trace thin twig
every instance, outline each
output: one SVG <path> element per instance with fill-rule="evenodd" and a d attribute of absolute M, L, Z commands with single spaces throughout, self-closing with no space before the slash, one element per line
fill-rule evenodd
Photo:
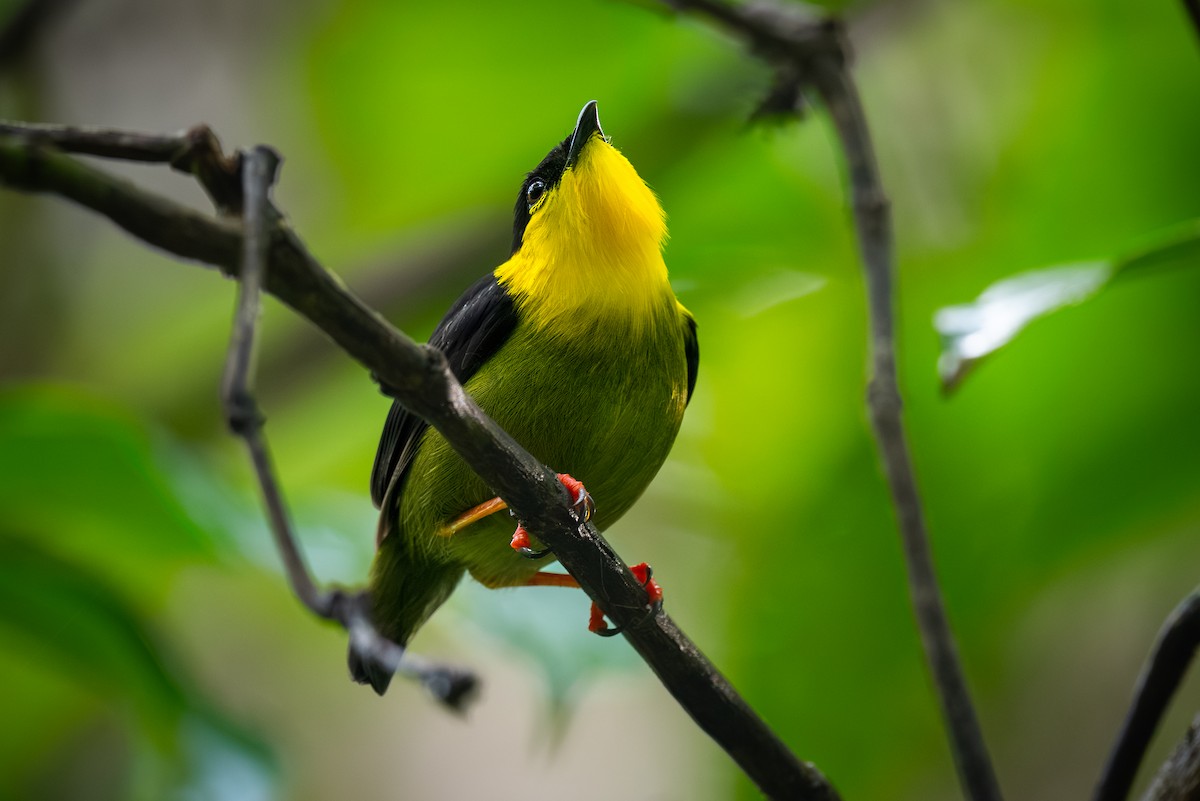
<path fill-rule="evenodd" d="M 14 123 L 0 122 L 0 134 L 18 135 L 46 142 L 65 152 L 107 157 L 129 161 L 153 163 L 169 163 L 193 145 L 187 133 L 165 135 L 149 134 L 98 127 L 35 123 Z"/>
<path fill-rule="evenodd" d="M 999 801 L 1001 793 L 971 699 L 938 585 L 917 485 L 905 436 L 901 398 L 896 375 L 892 240 L 890 210 L 882 185 L 862 105 L 848 69 L 843 32 L 835 21 L 817 21 L 792 9 L 765 3 L 733 6 L 711 0 L 663 0 L 671 7 L 702 12 L 749 43 L 751 50 L 774 67 L 778 76 L 765 110 L 776 113 L 807 84 L 820 97 L 832 119 L 845 153 L 858 240 L 866 274 L 871 331 L 870 344 L 871 376 L 867 396 L 870 415 L 891 493 L 903 544 L 914 611 L 928 663 L 937 689 L 960 780 L 968 796 L 975 801 Z"/>
<path fill-rule="evenodd" d="M 768 797 L 804 801 L 836 801 L 838 794 L 813 765 L 798 760 L 664 612 L 639 626 L 647 607 L 646 591 L 591 523 L 578 523 L 570 508 L 570 500 L 554 472 L 537 461 L 481 411 L 460 386 L 439 350 L 417 345 L 385 321 L 314 260 L 295 235 L 281 220 L 271 226 L 264 288 L 319 327 L 344 350 L 379 378 L 397 399 L 430 422 L 554 554 L 614 624 L 625 627 L 625 636 L 681 705 L 734 760 Z M 46 148 L 44 143 L 19 135 L 0 138 L 0 182 L 23 191 L 56 193 L 100 213 L 153 246 L 186 258 L 213 264 L 232 277 L 242 270 L 242 228 L 232 221 L 208 217 Z M 334 594 L 335 619 L 346 621 L 352 638 L 370 638 L 372 629 L 362 627 L 354 595 Z"/>
<path fill-rule="evenodd" d="M 849 166 L 859 242 L 866 270 L 872 335 L 871 342 L 872 374 L 868 389 L 868 404 L 898 520 L 907 565 L 909 585 L 921 638 L 951 736 L 956 766 L 968 796 L 976 801 L 999 801 L 1001 794 L 972 701 L 940 592 L 904 426 L 895 362 L 892 243 L 889 205 L 880 182 L 860 101 L 844 70 L 819 72 L 816 86 L 832 116 L 841 138 Z"/>
<path fill-rule="evenodd" d="M 145 163 L 165 163 L 196 178 L 222 214 L 239 214 L 242 196 L 241 173 L 238 154 L 226 157 L 216 136 L 206 125 L 198 125 L 179 133 L 166 135 L 141 133 L 97 127 L 50 124 L 12 123 L 0 121 L 0 135 L 13 135 L 51 145 L 58 151 Z"/>
<path fill-rule="evenodd" d="M 264 420 L 253 394 L 254 362 L 257 326 L 270 241 L 270 224 L 278 223 L 278 215 L 269 203 L 269 191 L 276 179 L 280 158 L 274 150 L 259 145 L 242 157 L 243 223 L 243 252 L 237 304 L 221 394 L 228 425 L 247 447 L 263 497 L 270 527 L 293 593 L 314 615 L 341 623 L 347 629 L 355 646 L 389 667 L 421 682 L 439 701 L 459 711 L 472 699 L 478 679 L 470 672 L 409 657 L 403 649 L 379 635 L 367 619 L 361 595 L 335 590 L 327 592 L 318 589 L 301 553 L 271 461 L 263 428 Z"/>
<path fill-rule="evenodd" d="M 1146 752 L 1171 699 L 1182 681 L 1200 643 L 1200 587 L 1175 608 L 1164 624 L 1150 656 L 1139 677 L 1129 711 L 1112 749 L 1094 796 L 1094 801 L 1124 801 L 1128 796 Z"/>
<path fill-rule="evenodd" d="M 274 182 L 280 158 L 272 151 L 260 145 L 245 155 L 243 163 L 244 220 L 243 257 L 232 335 L 221 390 L 221 395 L 227 422 L 232 432 L 243 440 L 248 450 L 263 493 L 271 529 L 293 591 L 305 606 L 322 616 L 327 616 L 326 604 L 315 586 L 292 532 L 281 492 L 275 479 L 262 429 L 264 421 L 253 394 L 253 366 L 261 291 L 265 270 L 267 240 L 267 190 Z"/>

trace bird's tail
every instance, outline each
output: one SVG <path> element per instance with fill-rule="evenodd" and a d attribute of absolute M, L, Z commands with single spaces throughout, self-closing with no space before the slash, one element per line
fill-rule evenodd
<path fill-rule="evenodd" d="M 387 692 L 396 668 L 379 660 L 370 643 L 355 642 L 353 635 L 347 650 L 346 659 L 350 667 L 350 677 L 362 685 L 370 685 L 378 695 L 382 695 Z M 371 595 L 364 591 L 359 596 L 358 601 L 366 611 L 371 609 Z M 396 645 L 403 649 L 406 644 L 398 641 Z"/>
<path fill-rule="evenodd" d="M 356 647 L 355 641 L 351 640 L 348 650 L 348 662 L 351 676 L 355 682 L 362 684 L 369 684 L 379 696 L 384 695 L 393 677 L 393 668 L 380 662 L 373 654 L 365 652 Z"/>
<path fill-rule="evenodd" d="M 438 562 L 406 562 L 396 547 L 387 548 L 387 543 L 378 553 L 368 588 L 358 596 L 364 613 L 374 626 L 377 634 L 404 649 L 417 630 L 449 596 L 464 573 L 462 566 Z M 348 662 L 352 678 L 359 683 L 368 684 L 381 696 L 385 693 L 392 679 L 396 665 L 383 662 L 369 645 L 352 637 L 348 652 Z"/>

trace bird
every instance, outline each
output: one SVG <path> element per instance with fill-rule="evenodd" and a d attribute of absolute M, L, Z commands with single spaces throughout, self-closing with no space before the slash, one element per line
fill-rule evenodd
<path fill-rule="evenodd" d="M 602 532 L 631 507 L 657 473 L 671 449 L 696 384 L 699 356 L 696 320 L 674 294 L 662 254 L 667 234 L 665 214 L 656 195 L 604 134 L 594 99 L 582 107 L 573 130 L 523 180 L 515 205 L 511 251 L 508 259 L 468 288 L 437 325 L 428 342 L 443 352 L 452 371 L 479 406 L 536 458 L 558 472 L 582 519 L 590 518 Z M 532 547 L 538 543 L 504 511 L 506 505 L 427 423 L 395 400 L 386 418 L 371 475 L 371 497 L 380 510 L 376 548 L 365 595 L 371 621 L 380 634 L 403 648 L 468 573 L 487 588 L 539 585 L 578 586 L 569 576 L 540 570 L 550 552 Z M 350 646 L 351 677 L 383 695 L 392 679 L 391 668 Z M 645 564 L 635 570 L 655 601 L 659 596 Z M 594 608 L 590 628 L 605 634 L 602 614 Z"/>

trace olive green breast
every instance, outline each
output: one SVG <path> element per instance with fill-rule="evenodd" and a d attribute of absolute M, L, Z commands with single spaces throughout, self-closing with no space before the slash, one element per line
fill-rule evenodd
<path fill-rule="evenodd" d="M 602 529 L 613 523 L 636 501 L 662 465 L 677 434 L 687 400 L 687 367 L 684 346 L 684 321 L 672 295 L 667 294 L 660 312 L 637 329 L 614 323 L 599 323 L 583 335 L 566 336 L 549 327 L 538 328 L 522 320 L 507 343 L 466 383 L 466 389 L 488 414 L 536 457 L 556 471 L 570 474 L 584 483 L 596 502 L 595 524 Z M 434 561 L 445 560 L 466 567 L 476 579 L 489 586 L 521 585 L 548 560 L 526 560 L 508 546 L 516 522 L 507 513 L 498 513 L 447 538 L 436 536 L 436 529 L 450 519 L 495 495 L 449 447 L 436 430 L 426 431 L 399 498 L 398 535 Z"/>

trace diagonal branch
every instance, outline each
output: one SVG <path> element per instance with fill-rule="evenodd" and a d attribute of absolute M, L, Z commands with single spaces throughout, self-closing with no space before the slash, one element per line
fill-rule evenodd
<path fill-rule="evenodd" d="M 539 463 L 482 412 L 457 382 L 440 351 L 417 344 L 383 320 L 314 260 L 276 211 L 268 231 L 265 289 L 315 324 L 351 356 L 363 364 L 407 407 L 430 422 L 543 542 L 615 624 L 626 627 L 625 636 L 696 723 L 724 748 L 768 797 L 833 801 L 839 796 L 814 766 L 797 759 L 665 613 L 637 626 L 647 605 L 646 591 L 594 527 L 576 522 L 564 490 L 552 471 Z M 211 218 L 90 167 L 52 149 L 36 132 L 24 135 L 21 126 L 9 125 L 0 136 L 0 183 L 22 191 L 55 193 L 96 211 L 148 243 L 181 257 L 217 265 L 226 275 L 237 277 L 243 268 L 243 227 L 233 219 Z M 362 634 L 348 613 L 352 638 Z"/>
<path fill-rule="evenodd" d="M 1138 680 L 1131 706 L 1111 752 L 1094 796 L 1094 801 L 1125 801 L 1132 787 L 1139 767 L 1171 699 L 1181 683 L 1200 643 L 1200 587 L 1175 608 L 1164 624 L 1153 650 Z"/>
<path fill-rule="evenodd" d="M 802 90 L 811 89 L 823 102 L 839 136 L 847 164 L 856 229 L 866 276 L 871 329 L 870 346 L 871 376 L 867 396 L 870 415 L 895 508 L 904 549 L 914 610 L 930 670 L 937 688 L 959 777 L 969 797 L 975 801 L 999 801 L 1000 790 L 971 699 L 940 593 L 909 450 L 906 441 L 896 367 L 891 212 L 882 185 L 863 109 L 848 68 L 843 32 L 837 21 L 812 19 L 792 8 L 765 3 L 731 6 L 717 0 L 661 0 L 666 5 L 679 10 L 699 12 L 746 41 L 751 51 L 775 68 L 776 82 L 762 112 L 798 111 Z"/>

